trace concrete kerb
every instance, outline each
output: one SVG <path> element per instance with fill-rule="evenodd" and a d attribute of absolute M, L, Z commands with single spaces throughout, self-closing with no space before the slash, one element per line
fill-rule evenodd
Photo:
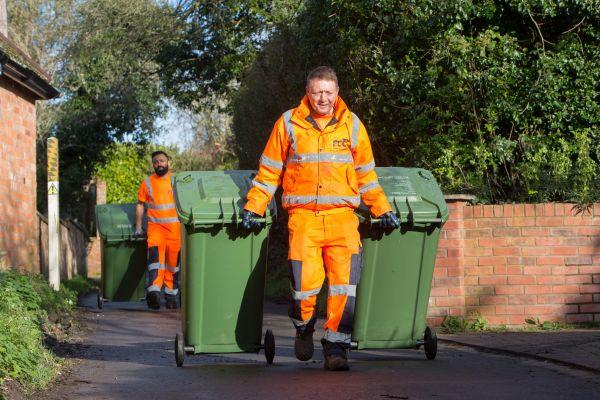
<path fill-rule="evenodd" d="M 496 346 L 492 343 L 486 344 L 478 344 L 464 340 L 453 339 L 446 337 L 439 337 L 443 335 L 438 335 L 439 342 L 452 346 L 465 347 L 471 348 L 481 352 L 493 354 L 506 355 L 521 358 L 551 363 L 557 365 L 571 368 L 592 373 L 596 375 L 600 375 L 600 368 L 591 367 L 583 364 L 566 360 L 556 357 L 541 355 L 525 351 L 508 349 Z"/>

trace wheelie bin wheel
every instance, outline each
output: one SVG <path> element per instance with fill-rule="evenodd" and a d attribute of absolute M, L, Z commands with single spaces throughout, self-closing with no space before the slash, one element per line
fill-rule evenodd
<path fill-rule="evenodd" d="M 275 339 L 273 333 L 270 329 L 267 329 L 265 334 L 264 341 L 264 346 L 265 356 L 268 364 L 272 364 L 275 354 Z"/>
<path fill-rule="evenodd" d="M 102 294 L 103 293 L 99 292 L 97 294 L 97 306 L 99 310 L 103 309 L 103 299 Z"/>
<path fill-rule="evenodd" d="M 424 347 L 427 359 L 431 360 L 435 359 L 437 352 L 437 336 L 434 328 L 427 326 L 425 330 L 424 337 Z"/>
<path fill-rule="evenodd" d="M 175 342 L 174 347 L 176 364 L 178 367 L 182 367 L 184 363 L 185 352 L 184 349 L 184 341 L 183 336 L 181 333 L 177 333 L 175 338 Z"/>

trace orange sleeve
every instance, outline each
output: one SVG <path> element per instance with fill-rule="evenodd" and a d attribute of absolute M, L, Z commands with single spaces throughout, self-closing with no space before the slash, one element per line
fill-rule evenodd
<path fill-rule="evenodd" d="M 366 129 L 360 120 L 356 119 L 359 124 L 358 135 L 358 142 L 356 146 L 353 150 L 354 165 L 358 181 L 360 195 L 363 203 L 369 207 L 372 215 L 378 217 L 392 210 L 390 205 L 384 192 L 379 184 L 377 175 L 374 169 L 375 165 L 374 159 L 370 142 Z"/>
<path fill-rule="evenodd" d="M 262 216 L 281 182 L 286 161 L 289 144 L 289 137 L 286 132 L 282 115 L 276 122 L 260 159 L 258 173 L 252 182 L 253 186 L 249 191 L 247 195 L 247 202 L 244 208 L 257 214 Z"/>
<path fill-rule="evenodd" d="M 145 203 L 147 203 L 148 199 L 148 189 L 146 185 L 146 181 L 144 179 L 141 184 L 138 191 L 138 202 Z"/>

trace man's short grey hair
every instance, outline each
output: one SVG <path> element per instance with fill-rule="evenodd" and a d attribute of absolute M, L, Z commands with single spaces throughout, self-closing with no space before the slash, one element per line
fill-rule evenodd
<path fill-rule="evenodd" d="M 311 80 L 324 80 L 331 81 L 335 82 L 336 86 L 338 86 L 338 80 L 337 76 L 335 72 L 332 67 L 326 66 L 319 66 L 311 71 L 308 75 L 306 82 L 306 85 L 309 86 Z"/>

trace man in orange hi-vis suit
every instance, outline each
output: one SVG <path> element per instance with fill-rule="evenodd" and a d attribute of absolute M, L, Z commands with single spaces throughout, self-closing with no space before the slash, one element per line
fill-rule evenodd
<path fill-rule="evenodd" d="M 136 207 L 136 235 L 142 235 L 142 222 L 145 206 L 147 207 L 148 227 L 147 237 L 148 253 L 148 267 L 146 285 L 146 298 L 149 309 L 160 309 L 160 295 L 164 285 L 166 307 L 172 309 L 177 308 L 178 284 L 178 278 L 180 266 L 180 249 L 181 245 L 180 232 L 180 223 L 178 219 L 174 202 L 171 174 L 169 170 L 169 157 L 164 151 L 155 151 L 152 155 L 152 162 L 155 173 L 144 180 L 140 186 L 138 193 L 138 203 Z"/>
<path fill-rule="evenodd" d="M 363 202 L 375 217 L 381 218 L 383 226 L 397 228 L 400 224 L 378 182 L 371 146 L 365 127 L 339 96 L 337 76 L 331 67 L 318 67 L 308 75 L 305 96 L 297 107 L 284 113 L 276 122 L 261 158 L 258 173 L 248 194 L 242 217 L 243 225 L 249 229 L 257 226 L 278 186 L 283 185 L 282 205 L 289 213 L 289 250 L 291 289 L 291 302 L 289 314 L 296 328 L 295 353 L 297 358 L 304 361 L 310 359 L 314 353 L 313 335 L 316 318 L 316 298 L 327 274 L 329 286 L 327 306 L 327 320 L 324 325 L 325 334 L 322 340 L 325 361 L 324 367 L 329 370 L 348 370 L 347 354 L 350 344 L 356 290 L 362 264 L 358 220 L 353 211 Z"/>

